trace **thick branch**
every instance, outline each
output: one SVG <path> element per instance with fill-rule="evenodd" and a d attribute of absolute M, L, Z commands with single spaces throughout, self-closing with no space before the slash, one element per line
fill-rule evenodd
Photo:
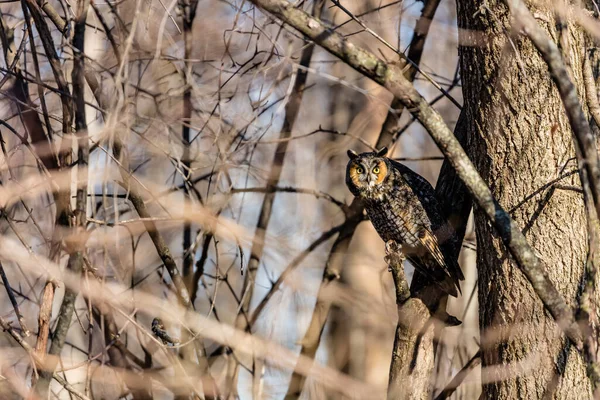
<path fill-rule="evenodd" d="M 388 254 L 386 258 L 394 281 L 398 311 L 398 321 L 395 336 L 389 378 L 388 399 L 429 399 L 431 395 L 431 375 L 434 364 L 433 352 L 430 348 L 433 334 L 433 324 L 428 324 L 431 316 L 429 309 L 419 298 L 412 297 L 404 273 L 403 263 L 404 257 L 397 251 Z"/>
<path fill-rule="evenodd" d="M 42 297 L 40 303 L 40 308 L 38 316 L 38 335 L 35 346 L 35 352 L 40 359 L 43 360 L 45 356 L 50 330 L 50 322 L 52 314 L 52 310 L 55 288 L 54 282 L 48 281 L 46 284 L 42 293 Z"/>

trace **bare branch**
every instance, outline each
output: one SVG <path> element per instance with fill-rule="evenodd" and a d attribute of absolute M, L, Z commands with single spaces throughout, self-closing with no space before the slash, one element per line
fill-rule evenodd
<path fill-rule="evenodd" d="M 330 251 L 329 256 L 324 269 L 323 274 L 311 320 L 305 333 L 300 343 L 302 344 L 300 355 L 314 359 L 320 342 L 322 333 L 331 307 L 331 301 L 324 299 L 323 295 L 331 283 L 340 278 L 344 263 L 344 259 L 351 239 L 359 223 L 364 220 L 363 215 L 363 206 L 356 198 L 349 207 L 346 220 L 339 230 L 339 234 Z M 299 372 L 296 366 L 286 395 L 286 400 L 297 399 L 301 394 L 306 379 L 304 375 Z"/>
<path fill-rule="evenodd" d="M 431 395 L 431 375 L 434 365 L 433 351 L 430 347 L 433 335 L 433 324 L 429 323 L 431 316 L 429 309 L 421 299 L 412 296 L 405 278 L 403 264 L 404 258 L 399 249 L 391 249 L 386 256 L 386 260 L 392 273 L 396 294 L 396 302 L 398 309 L 398 321 L 396 329 L 390 368 L 388 394 L 388 399 L 429 399 Z"/>
<path fill-rule="evenodd" d="M 265 193 L 270 190 L 277 192 L 290 193 L 295 193 L 306 194 L 311 195 L 317 198 L 327 200 L 340 208 L 345 211 L 348 206 L 341 201 L 336 199 L 332 196 L 330 194 L 315 190 L 312 189 L 298 188 L 286 186 L 286 187 L 275 186 L 271 188 L 266 187 L 262 188 L 232 188 L 230 193 Z"/>
<path fill-rule="evenodd" d="M 80 234 L 84 232 L 87 222 L 87 199 L 89 144 L 85 109 L 84 52 L 86 21 L 89 4 L 89 0 L 79 0 L 77 6 L 77 10 L 73 40 L 74 56 L 74 64 L 72 75 L 76 133 L 78 140 L 77 172 L 78 176 L 76 194 L 75 227 L 76 232 Z M 66 288 L 48 355 L 59 356 L 63 348 L 73 315 L 77 293 Z M 70 243 L 70 252 L 67 267 L 75 273 L 80 273 L 83 269 L 85 246 L 85 241 L 78 237 Z M 36 389 L 42 396 L 46 396 L 50 379 L 54 372 L 57 362 L 52 363 L 55 358 L 51 356 L 48 360 L 51 364 L 41 375 L 36 385 Z M 65 137 L 63 143 L 67 141 Z"/>
<path fill-rule="evenodd" d="M 35 363 L 37 368 L 41 368 L 44 364 L 38 357 L 36 353 L 20 334 L 10 326 L 11 325 L 0 316 L 0 326 L 3 330 L 8 332 L 15 340 L 29 355 L 33 359 Z M 63 386 L 67 390 L 73 395 L 77 397 L 82 400 L 90 400 L 88 397 L 82 394 L 73 388 L 70 384 L 57 374 L 53 374 L 53 378 Z"/>
<path fill-rule="evenodd" d="M 16 315 L 24 336 L 27 337 L 30 335 L 30 332 L 26 325 L 24 318 L 19 308 L 19 306 L 13 291 L 11 287 L 5 272 L 3 265 L 0 262 L 0 276 L 7 292 L 10 301 L 12 305 Z"/>
<path fill-rule="evenodd" d="M 464 366 L 452 379 L 446 386 L 439 395 L 435 397 L 435 400 L 444 400 L 451 396 L 461 384 L 469 373 L 476 367 L 481 363 L 481 353 L 479 350 Z"/>

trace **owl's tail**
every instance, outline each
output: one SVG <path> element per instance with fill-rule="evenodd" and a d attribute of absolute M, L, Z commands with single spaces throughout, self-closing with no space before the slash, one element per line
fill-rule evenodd
<path fill-rule="evenodd" d="M 456 297 L 462 293 L 460 286 L 460 277 L 456 276 L 446 268 L 440 267 L 438 263 L 429 258 L 421 258 L 413 257 L 407 254 L 407 258 L 416 269 L 423 274 L 423 276 L 427 278 L 428 282 L 434 283 L 445 293 L 451 296 Z"/>
<path fill-rule="evenodd" d="M 436 280 L 435 282 L 443 291 L 449 295 L 454 297 L 458 297 L 459 292 L 462 296 L 462 293 L 459 282 L 458 280 L 451 276 L 444 274 L 444 280 Z"/>

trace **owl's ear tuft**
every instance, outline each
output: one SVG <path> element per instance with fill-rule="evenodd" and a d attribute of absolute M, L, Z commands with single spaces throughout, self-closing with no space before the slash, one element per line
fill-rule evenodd
<path fill-rule="evenodd" d="M 358 154 L 354 151 L 350 149 L 347 152 L 348 157 L 352 160 L 357 158 L 358 156 Z"/>
<path fill-rule="evenodd" d="M 378 151 L 377 150 L 377 155 L 378 157 L 382 157 L 386 155 L 388 151 L 388 149 L 387 147 L 383 147 L 383 148 Z"/>

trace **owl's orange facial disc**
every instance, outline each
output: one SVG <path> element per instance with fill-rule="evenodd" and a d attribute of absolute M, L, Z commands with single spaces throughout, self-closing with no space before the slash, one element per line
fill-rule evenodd
<path fill-rule="evenodd" d="M 374 171 L 377 177 L 375 182 L 377 185 L 382 183 L 385 178 L 387 175 L 387 166 L 386 164 L 383 160 L 378 162 L 377 166 L 374 168 L 377 172 Z"/>
<path fill-rule="evenodd" d="M 349 173 L 351 179 L 354 186 L 359 187 L 363 185 L 363 184 L 360 180 L 360 175 L 364 173 L 363 167 L 358 164 L 354 163 L 350 168 Z"/>

